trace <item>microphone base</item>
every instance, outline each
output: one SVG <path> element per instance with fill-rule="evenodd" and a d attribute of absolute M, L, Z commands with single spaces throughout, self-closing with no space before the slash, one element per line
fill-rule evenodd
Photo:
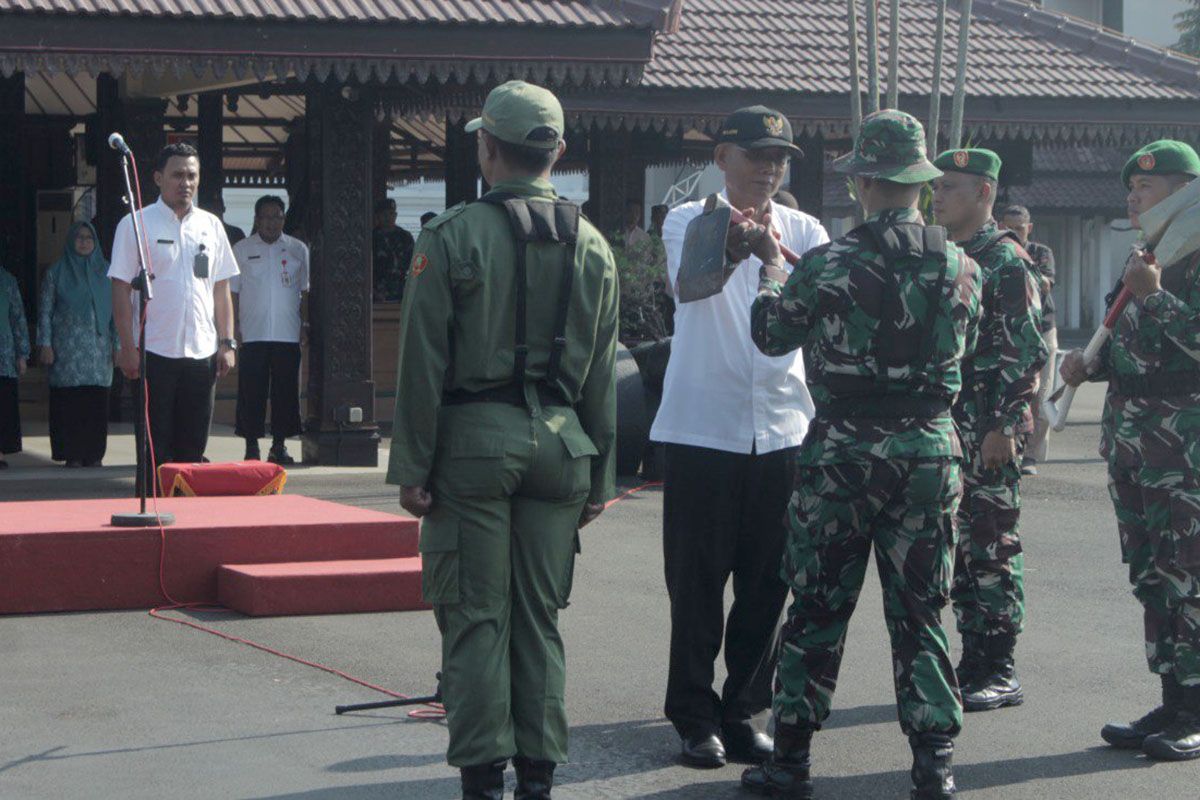
<path fill-rule="evenodd" d="M 174 524 L 175 520 L 174 514 L 146 512 L 142 513 L 132 512 L 133 513 L 115 514 L 111 516 L 111 525 L 115 527 L 146 527 L 169 526 Z"/>

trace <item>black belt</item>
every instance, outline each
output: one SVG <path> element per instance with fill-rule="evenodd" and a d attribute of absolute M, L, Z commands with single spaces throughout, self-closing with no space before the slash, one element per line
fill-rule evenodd
<path fill-rule="evenodd" d="M 1119 396 L 1130 398 L 1170 397 L 1196 394 L 1200 393 L 1200 371 L 1172 371 L 1144 374 L 1114 374 L 1111 378 L 1112 390 Z"/>
<path fill-rule="evenodd" d="M 446 392 L 441 400 L 444 406 L 452 406 L 486 402 L 504 404 L 525 407 L 526 403 L 524 393 L 521 387 L 514 383 L 510 383 L 474 392 L 461 389 Z M 566 400 L 559 390 L 538 383 L 535 388 L 540 405 L 544 407 L 557 406 L 573 406 L 574 404 Z"/>
<path fill-rule="evenodd" d="M 903 419 L 908 418 L 931 419 L 943 416 L 949 413 L 951 406 L 950 399 L 929 395 L 867 395 L 865 396 L 846 396 L 834 398 L 827 404 L 816 407 L 816 413 L 818 417 L 831 420 L 848 419 Z"/>

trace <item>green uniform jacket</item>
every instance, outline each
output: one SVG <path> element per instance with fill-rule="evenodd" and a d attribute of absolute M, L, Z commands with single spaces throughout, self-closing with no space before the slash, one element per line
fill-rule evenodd
<path fill-rule="evenodd" d="M 933 331 L 926 330 L 927 299 L 941 269 L 935 258 L 917 268 L 894 272 L 871 237 L 856 231 L 808 252 L 783 286 L 764 278 L 752 309 L 752 338 L 764 354 L 777 357 L 804 345 L 809 387 L 818 408 L 837 403 L 829 385 L 844 377 L 878 379 L 881 392 L 906 393 L 911 384 L 919 383 L 924 391 L 950 399 L 961 389 L 960 360 L 976 346 L 980 316 L 980 277 L 977 265 L 957 246 L 947 242 L 948 265 Z M 904 459 L 962 457 L 961 446 L 950 415 L 918 421 L 910 419 L 825 419 L 819 411 L 800 449 L 799 465 L 816 466 L 858 462 L 871 459 Z M 886 336 L 897 349 L 916 349 L 930 336 L 933 342 L 928 363 L 914 368 L 890 368 L 882 375 L 873 355 L 875 343 Z M 887 226 L 922 226 L 921 214 L 912 209 L 889 209 L 874 215 L 868 221 Z M 899 302 L 900 332 L 881 332 L 883 304 Z"/>
<path fill-rule="evenodd" d="M 458 390 L 475 392 L 512 383 L 514 365 L 516 244 L 504 209 L 489 204 L 477 203 L 452 207 L 425 226 L 417 242 L 406 285 L 401 314 L 397 397 L 387 482 L 407 486 L 425 486 L 433 464 L 438 428 L 438 414 L 444 392 Z M 616 403 L 614 370 L 618 327 L 618 283 L 613 255 L 601 234 L 581 216 L 574 265 L 576 272 L 570 300 L 565 349 L 560 366 L 556 389 L 574 403 L 581 425 L 600 454 L 593 458 L 589 503 L 602 503 L 615 495 L 615 451 Z M 534 245 L 527 252 L 528 380 L 536 384 L 545 378 L 559 297 L 562 256 L 557 248 Z M 556 194 L 550 183 L 537 178 L 498 183 L 492 190 L 554 201 Z"/>
<path fill-rule="evenodd" d="M 1110 343 L 1102 352 L 1101 367 L 1096 376 L 1119 380 L 1122 376 L 1173 373 L 1185 375 L 1200 369 L 1200 255 L 1197 251 L 1162 269 L 1163 294 L 1149 297 L 1145 305 L 1131 301 L 1118 321 Z M 1123 397 L 1110 382 L 1102 419 L 1101 453 L 1112 466 L 1160 468 L 1192 471 L 1200 469 L 1200 394 L 1183 393 L 1174 396 Z"/>
<path fill-rule="evenodd" d="M 1032 259 L 1017 242 L 1007 238 L 994 241 L 998 231 L 996 223 L 990 220 L 968 240 L 959 244 L 979 265 L 983 279 L 982 296 L 983 316 L 977 349 L 965 359 L 963 366 L 964 390 L 955 408 L 955 419 L 970 448 L 978 448 L 987 433 L 995 430 L 1012 434 L 1033 431 L 1031 404 L 1036 394 L 1038 376 L 1049 354 L 1041 333 L 1041 309 L 1039 289 L 1034 279 Z"/>

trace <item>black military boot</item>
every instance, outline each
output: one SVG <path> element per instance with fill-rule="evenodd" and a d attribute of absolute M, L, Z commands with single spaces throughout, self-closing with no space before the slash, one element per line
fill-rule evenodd
<path fill-rule="evenodd" d="M 983 663 L 972 681 L 962 689 L 963 709 L 968 712 L 986 711 L 1003 707 L 1019 705 L 1023 702 L 1023 689 L 1015 677 L 1014 653 L 1016 640 L 1014 635 L 983 636 Z"/>
<path fill-rule="evenodd" d="M 507 764 L 506 759 L 492 763 L 460 768 L 463 800 L 503 800 L 504 790 L 504 771 Z"/>
<path fill-rule="evenodd" d="M 1142 743 L 1142 750 L 1148 756 L 1156 760 L 1181 761 L 1200 757 L 1200 686 L 1184 686 L 1179 689 L 1181 703 L 1174 720 L 1161 732 L 1148 735 Z"/>
<path fill-rule="evenodd" d="M 517 781 L 514 800 L 550 800 L 554 772 L 556 766 L 555 762 L 529 759 L 522 756 L 516 756 L 513 760 Z"/>
<path fill-rule="evenodd" d="M 910 735 L 909 739 L 913 754 L 913 765 L 910 773 L 913 784 L 910 800 L 951 800 L 955 795 L 956 789 L 952 772 L 953 738 L 947 734 L 931 732 Z"/>
<path fill-rule="evenodd" d="M 793 800 L 811 800 L 813 796 L 813 785 L 810 778 L 810 745 L 814 728 L 804 725 L 777 723 L 772 754 L 763 765 L 746 769 L 742 774 L 741 783 L 744 788 L 754 793 L 771 797 Z"/>
<path fill-rule="evenodd" d="M 1160 675 L 1162 686 L 1162 704 L 1131 723 L 1108 723 L 1101 729 L 1101 737 L 1112 746 L 1125 749 L 1140 749 L 1147 736 L 1164 732 L 1175 720 L 1182 702 L 1182 689 L 1173 675 Z"/>
<path fill-rule="evenodd" d="M 965 689 L 976 677 L 985 663 L 985 657 L 983 651 L 983 637 L 978 634 L 963 632 L 962 637 L 962 655 L 958 665 L 954 668 L 960 689 Z"/>

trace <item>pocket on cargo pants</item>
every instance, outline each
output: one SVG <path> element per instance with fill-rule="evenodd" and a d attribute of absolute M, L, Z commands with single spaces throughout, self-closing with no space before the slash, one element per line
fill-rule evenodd
<path fill-rule="evenodd" d="M 422 560 L 422 594 L 425 601 L 433 606 L 460 603 L 460 577 L 461 567 L 459 549 L 460 520 L 452 514 L 436 509 L 421 521 L 419 548 Z"/>

